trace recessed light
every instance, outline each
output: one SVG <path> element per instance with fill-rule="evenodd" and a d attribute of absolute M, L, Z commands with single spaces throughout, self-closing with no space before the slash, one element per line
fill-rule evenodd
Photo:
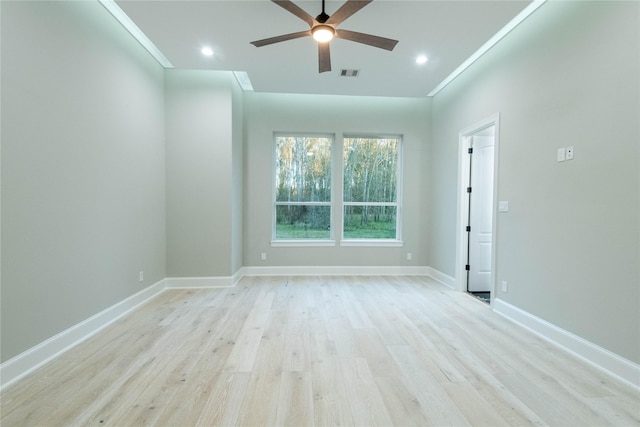
<path fill-rule="evenodd" d="M 211 56 L 214 54 L 213 50 L 209 47 L 204 47 L 201 49 L 201 53 L 206 56 Z"/>
<path fill-rule="evenodd" d="M 419 55 L 418 57 L 417 55 L 416 62 L 418 64 L 422 64 L 426 63 L 428 59 L 427 56 L 423 55 Z"/>

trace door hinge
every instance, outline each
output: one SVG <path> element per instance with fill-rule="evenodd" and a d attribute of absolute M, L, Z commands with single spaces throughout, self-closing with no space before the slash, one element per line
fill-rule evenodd
<path fill-rule="evenodd" d="M 466 271 L 470 271 L 470 266 L 468 263 L 466 266 L 465 264 L 465 269 Z"/>
<path fill-rule="evenodd" d="M 466 226 L 466 230 L 467 232 L 471 232 L 471 226 Z"/>
<path fill-rule="evenodd" d="M 467 193 L 471 193 L 472 191 L 472 187 L 467 187 Z"/>
<path fill-rule="evenodd" d="M 468 154 L 473 154 L 473 149 L 471 146 L 468 150 Z"/>

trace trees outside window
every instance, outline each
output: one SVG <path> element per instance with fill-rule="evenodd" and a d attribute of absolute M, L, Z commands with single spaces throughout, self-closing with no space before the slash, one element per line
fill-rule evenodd
<path fill-rule="evenodd" d="M 285 244 L 289 241 L 314 241 L 318 244 L 327 244 L 341 238 L 343 244 L 367 244 L 372 241 L 392 243 L 400 241 L 399 212 L 399 189 L 401 136 L 383 136 L 349 135 L 336 143 L 331 135 L 313 134 L 275 134 L 274 243 Z M 332 169 L 338 182 L 342 181 L 342 198 L 333 198 L 332 179 Z M 334 147 L 339 154 L 341 150 L 343 155 L 331 156 Z M 332 231 L 332 220 L 337 223 L 336 231 Z M 332 168 L 332 161 L 339 163 Z"/>
<path fill-rule="evenodd" d="M 343 149 L 343 239 L 399 239 L 398 232 L 398 185 L 400 137 L 395 136 L 391 137 L 350 136 L 344 138 Z"/>
<path fill-rule="evenodd" d="M 275 239 L 329 239 L 331 235 L 331 154 L 333 138 L 326 135 L 275 135 Z"/>

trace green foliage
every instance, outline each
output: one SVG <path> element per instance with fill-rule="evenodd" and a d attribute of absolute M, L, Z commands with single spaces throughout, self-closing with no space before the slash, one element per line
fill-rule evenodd
<path fill-rule="evenodd" d="M 314 228 L 306 226 L 302 223 L 294 224 L 281 224 L 276 224 L 276 237 L 279 239 L 328 239 L 330 236 L 330 231 L 326 228 Z"/>
<path fill-rule="evenodd" d="M 396 239 L 396 222 L 395 215 L 387 215 L 381 216 L 371 215 L 367 221 L 364 221 L 361 214 L 345 214 L 344 237 L 348 239 Z"/>
<path fill-rule="evenodd" d="M 300 223 L 313 228 L 327 228 L 330 224 L 330 206 L 298 205 L 280 205 L 276 207 L 276 222 L 279 224 L 288 224 L 292 225 Z"/>

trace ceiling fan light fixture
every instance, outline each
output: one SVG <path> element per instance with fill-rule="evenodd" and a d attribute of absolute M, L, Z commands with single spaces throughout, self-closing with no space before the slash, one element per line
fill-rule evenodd
<path fill-rule="evenodd" d="M 334 36 L 335 32 L 334 28 L 329 25 L 319 24 L 314 27 L 311 31 L 314 39 L 318 42 L 327 42 L 331 40 Z"/>

